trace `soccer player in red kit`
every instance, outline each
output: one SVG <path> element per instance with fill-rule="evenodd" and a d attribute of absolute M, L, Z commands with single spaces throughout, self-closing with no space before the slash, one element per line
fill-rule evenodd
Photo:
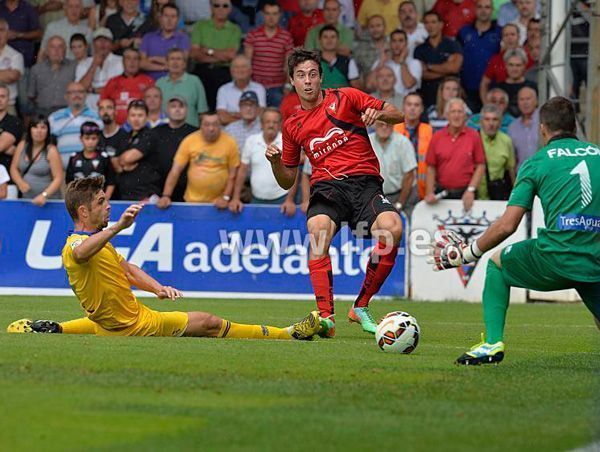
<path fill-rule="evenodd" d="M 369 301 L 378 291 L 393 268 L 402 231 L 402 223 L 399 214 L 383 194 L 379 163 L 368 137 L 366 127 L 373 125 L 377 120 L 392 124 L 401 122 L 404 116 L 392 105 L 376 99 L 354 88 L 345 88 L 321 90 L 322 70 L 318 53 L 297 49 L 289 56 L 288 69 L 291 82 L 299 96 L 302 108 L 288 117 L 283 126 L 283 150 L 272 144 L 266 149 L 266 157 L 271 163 L 274 175 L 281 187 L 288 189 L 295 183 L 302 149 L 312 165 L 311 193 L 307 216 L 307 227 L 310 238 L 309 265 L 310 277 L 320 314 L 322 327 L 320 336 L 333 337 L 335 333 L 332 268 L 329 253 L 330 242 L 343 222 L 347 222 L 357 236 L 373 236 L 377 242 L 367 266 L 364 283 L 348 315 L 350 320 L 361 324 L 364 331 L 374 333 L 377 325 L 371 316 L 368 307 Z"/>

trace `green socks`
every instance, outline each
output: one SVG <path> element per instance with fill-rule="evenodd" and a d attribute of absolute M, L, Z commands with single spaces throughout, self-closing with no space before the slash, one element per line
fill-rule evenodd
<path fill-rule="evenodd" d="M 487 264 L 486 277 L 483 295 L 483 313 L 486 332 L 486 343 L 493 344 L 503 340 L 503 333 L 505 324 L 506 312 L 508 308 L 510 293 L 510 287 L 504 280 L 501 269 L 490 259 Z"/>

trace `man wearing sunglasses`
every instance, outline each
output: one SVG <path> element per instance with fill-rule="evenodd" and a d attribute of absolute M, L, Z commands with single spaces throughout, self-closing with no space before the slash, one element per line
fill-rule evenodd
<path fill-rule="evenodd" d="M 212 0 L 211 7 L 211 18 L 197 22 L 192 31 L 190 56 L 196 63 L 195 73 L 201 80 L 206 90 L 209 110 L 214 110 L 216 106 L 216 94 L 219 87 L 231 80 L 229 67 L 232 60 L 238 52 L 241 39 L 241 29 L 235 24 L 227 19 L 231 9 L 231 0 Z"/>

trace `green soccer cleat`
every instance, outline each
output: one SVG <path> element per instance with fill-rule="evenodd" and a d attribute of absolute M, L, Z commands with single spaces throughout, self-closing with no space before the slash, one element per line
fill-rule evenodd
<path fill-rule="evenodd" d="M 471 350 L 465 353 L 458 358 L 455 363 L 461 365 L 475 365 L 497 363 L 501 362 L 504 357 L 504 343 L 500 341 L 493 344 L 490 344 L 484 341 L 484 336 L 482 333 L 482 341 L 471 348 Z"/>
<path fill-rule="evenodd" d="M 30 319 L 22 319 L 11 323 L 7 328 L 7 333 L 61 333 L 62 331 L 59 323 L 54 321 L 48 320 L 37 320 L 33 321 Z"/>
<path fill-rule="evenodd" d="M 305 318 L 289 327 L 289 331 L 292 338 L 299 340 L 312 340 L 315 335 L 319 332 L 321 328 L 319 320 L 319 316 L 317 311 L 311 311 Z"/>
<path fill-rule="evenodd" d="M 368 307 L 351 307 L 348 316 L 350 323 L 359 323 L 362 327 L 363 331 L 373 334 L 375 334 L 377 328 L 377 324 L 371 315 Z"/>
<path fill-rule="evenodd" d="M 335 321 L 334 314 L 330 316 L 325 318 L 320 317 L 320 329 L 318 335 L 323 338 L 333 338 L 335 335 Z"/>

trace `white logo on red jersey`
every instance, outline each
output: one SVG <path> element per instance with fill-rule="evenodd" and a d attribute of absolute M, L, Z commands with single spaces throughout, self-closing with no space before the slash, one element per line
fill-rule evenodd
<path fill-rule="evenodd" d="M 309 147 L 313 154 L 314 158 L 318 158 L 330 151 L 340 146 L 349 139 L 341 128 L 335 127 L 329 130 L 324 137 L 313 138 L 309 143 Z"/>
<path fill-rule="evenodd" d="M 334 102 L 336 101 L 332 102 L 328 108 L 332 110 L 334 113 L 336 110 L 336 102 Z"/>

